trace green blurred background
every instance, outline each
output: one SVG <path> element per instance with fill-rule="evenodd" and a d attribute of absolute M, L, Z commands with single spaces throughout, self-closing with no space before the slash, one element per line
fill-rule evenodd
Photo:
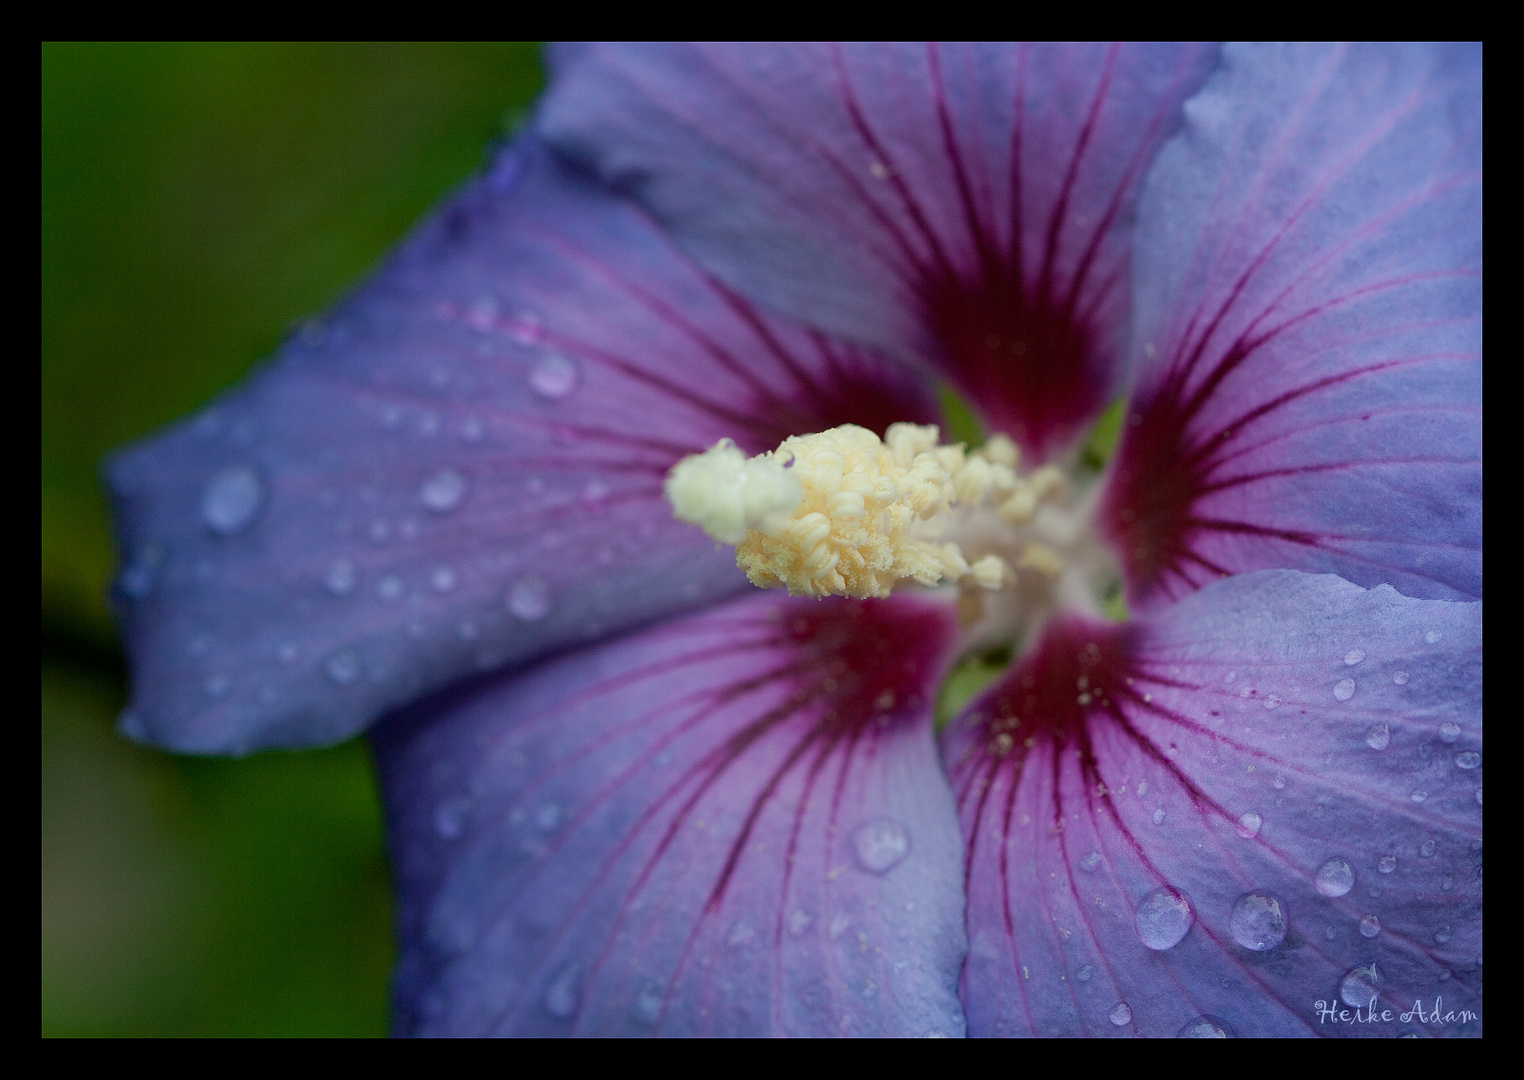
<path fill-rule="evenodd" d="M 103 453 L 195 408 L 272 351 L 295 322 L 329 304 L 437 200 L 479 165 L 486 144 L 512 127 L 541 85 L 537 49 L 516 45 L 44 45 L 42 49 L 42 1028 L 44 1035 L 377 1035 L 385 1032 L 390 906 L 377 796 L 364 744 L 231 761 L 169 757 L 125 743 L 111 727 L 124 699 L 123 664 L 103 597 L 113 564 L 108 514 L 96 477 Z"/>

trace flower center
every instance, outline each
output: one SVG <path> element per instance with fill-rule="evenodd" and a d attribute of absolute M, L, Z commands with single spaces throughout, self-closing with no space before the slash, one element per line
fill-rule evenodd
<path fill-rule="evenodd" d="M 737 563 L 759 588 L 785 588 L 795 596 L 887 597 L 901 581 L 930 586 L 955 583 L 963 592 L 964 625 L 986 622 L 1002 637 L 1022 637 L 1057 609 L 1100 615 L 1100 599 L 1116 579 L 1115 564 L 1090 527 L 1094 499 L 1078 496 L 1062 470 L 1050 464 L 1022 474 L 1016 445 L 999 434 L 971 454 L 961 445 L 941 445 L 935 425 L 891 424 L 883 440 L 869 430 L 851 424 L 784 440 L 777 449 L 748 459 L 729 439 L 679 462 L 668 474 L 665 490 L 677 518 L 699 526 L 717 540 L 737 546 Z"/>

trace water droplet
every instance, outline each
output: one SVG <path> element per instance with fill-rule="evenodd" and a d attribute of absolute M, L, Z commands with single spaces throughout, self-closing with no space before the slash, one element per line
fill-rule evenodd
<path fill-rule="evenodd" d="M 1378 751 L 1386 749 L 1390 742 L 1390 732 L 1389 725 L 1385 722 L 1375 722 L 1368 727 L 1365 734 L 1365 741 L 1369 747 Z"/>
<path fill-rule="evenodd" d="M 909 854 L 910 838 L 908 831 L 902 824 L 887 818 L 880 818 L 865 823 L 857 828 L 852 835 L 853 849 L 857 864 L 863 869 L 874 874 L 884 874 L 897 865 Z"/>
<path fill-rule="evenodd" d="M 1416 790 L 1410 793 L 1410 800 L 1416 803 L 1420 803 L 1425 802 L 1428 796 L 1426 791 L 1420 790 Z"/>
<path fill-rule="evenodd" d="M 1235 901 L 1230 916 L 1230 930 L 1235 940 L 1242 946 L 1254 951 L 1266 951 L 1274 948 L 1285 939 L 1288 928 L 1288 918 L 1285 902 L 1278 896 L 1266 890 L 1246 892 Z"/>
<path fill-rule="evenodd" d="M 442 514 L 450 512 L 460 505 L 466 494 L 468 485 L 464 477 L 458 472 L 452 469 L 447 468 L 438 472 L 423 483 L 419 490 L 420 501 L 430 510 Z"/>
<path fill-rule="evenodd" d="M 756 938 L 756 933 L 746 922 L 738 922 L 732 929 L 726 940 L 731 946 L 738 947 L 745 946 Z"/>
<path fill-rule="evenodd" d="M 1431 857 L 1435 854 L 1436 848 L 1436 843 L 1433 839 L 1429 839 L 1422 842 L 1419 849 L 1421 857 Z"/>
<path fill-rule="evenodd" d="M 1164 821 L 1166 817 L 1166 812 L 1161 808 L 1157 808 L 1152 815 L 1152 820 L 1155 825 L 1161 825 Z"/>
<path fill-rule="evenodd" d="M 1452 890 L 1454 885 L 1454 881 L 1452 877 L 1447 875 L 1441 881 L 1441 890 L 1447 892 Z"/>
<path fill-rule="evenodd" d="M 837 939 L 850 927 L 850 918 L 844 914 L 837 914 L 833 918 L 828 930 L 829 937 L 833 940 Z"/>
<path fill-rule="evenodd" d="M 551 832 L 556 829 L 562 818 L 562 809 L 554 803 L 548 803 L 541 806 L 535 814 L 535 821 L 539 828 L 546 832 Z"/>
<path fill-rule="evenodd" d="M 1187 1022 L 1177 1033 L 1177 1038 L 1200 1038 L 1225 1039 L 1235 1037 L 1226 1022 L 1212 1015 L 1203 1015 Z"/>
<path fill-rule="evenodd" d="M 437 592 L 444 593 L 451 591 L 456 586 L 456 575 L 453 569 L 445 564 L 433 569 L 430 573 L 430 584 Z"/>
<path fill-rule="evenodd" d="M 649 1026 L 656 1023 L 660 1017 L 663 1003 L 663 991 L 661 985 L 654 983 L 648 983 L 637 996 L 635 1004 L 635 1012 L 638 1019 Z"/>
<path fill-rule="evenodd" d="M 1132 1019 L 1132 1012 L 1128 1004 L 1124 1002 L 1118 1002 L 1109 1013 L 1109 1019 L 1115 1026 L 1122 1027 L 1128 1025 Z"/>
<path fill-rule="evenodd" d="M 1282 699 L 1277 694 L 1271 693 L 1262 702 L 1263 707 L 1268 711 L 1274 710 L 1282 703 Z"/>
<path fill-rule="evenodd" d="M 1078 862 L 1079 868 L 1086 872 L 1094 872 L 1100 865 L 1102 858 L 1098 852 L 1090 852 L 1081 858 Z"/>
<path fill-rule="evenodd" d="M 1483 805 L 1482 787 L 1478 787 L 1475 791 L 1475 798 L 1478 805 Z"/>
<path fill-rule="evenodd" d="M 1275 789 L 1280 790 L 1285 789 L 1287 781 L 1284 775 L 1277 773 L 1273 781 L 1273 785 Z"/>
<path fill-rule="evenodd" d="M 326 665 L 326 670 L 329 677 L 334 683 L 343 686 L 351 685 L 357 681 L 360 673 L 360 667 L 359 660 L 353 652 L 345 651 L 330 657 Z"/>
<path fill-rule="evenodd" d="M 787 918 L 787 929 L 791 935 L 797 937 L 801 936 L 807 931 L 814 921 L 812 916 L 802 910 L 795 909 Z"/>
<path fill-rule="evenodd" d="M 1093 976 L 1093 967 L 1090 965 L 1083 965 L 1076 973 L 1075 977 L 1078 982 L 1088 982 Z"/>
<path fill-rule="evenodd" d="M 1263 824 L 1263 817 L 1257 812 L 1251 810 L 1240 817 L 1235 830 L 1241 838 L 1250 839 L 1256 838 Z"/>
<path fill-rule="evenodd" d="M 1409 680 L 1409 673 L 1405 671 L 1399 671 L 1394 674 L 1393 679 L 1394 684 L 1401 686 L 1406 685 Z"/>
<path fill-rule="evenodd" d="M 1341 1001 L 1354 1008 L 1366 1008 L 1376 1001 L 1380 994 L 1383 983 L 1382 975 L 1374 963 L 1355 967 L 1345 974 L 1341 980 L 1339 989 Z"/>
<path fill-rule="evenodd" d="M 1361 936 L 1368 939 L 1376 937 L 1380 932 L 1380 922 L 1377 916 L 1368 914 L 1362 918 L 1359 925 L 1359 929 Z"/>
<path fill-rule="evenodd" d="M 1439 632 L 1432 630 L 1425 632 L 1424 639 L 1427 644 L 1435 644 L 1440 640 L 1441 636 Z"/>
<path fill-rule="evenodd" d="M 533 366 L 529 375 L 529 382 L 535 392 L 546 399 L 559 400 L 568 396 L 575 388 L 578 378 L 578 368 L 572 360 L 558 353 L 549 353 L 542 356 Z"/>
<path fill-rule="evenodd" d="M 394 575 L 387 575 L 381 579 L 376 588 L 376 594 L 382 601 L 391 602 L 401 598 L 405 591 L 405 585 L 401 578 Z"/>
<path fill-rule="evenodd" d="M 451 840 L 460 836 L 464 830 L 470 815 L 471 803 L 470 797 L 462 796 L 443 801 L 436 806 L 433 819 L 436 832 L 442 839 Z"/>
<path fill-rule="evenodd" d="M 1383 874 L 1389 874 L 1395 871 L 1399 861 L 1393 856 L 1383 856 L 1378 862 L 1378 871 Z"/>
<path fill-rule="evenodd" d="M 1480 754 L 1473 751 L 1465 751 L 1456 755 L 1455 760 L 1456 766 L 1464 770 L 1471 770 L 1477 768 L 1480 764 Z"/>
<path fill-rule="evenodd" d="M 1363 649 L 1355 648 L 1346 653 L 1344 659 L 1344 663 L 1349 666 L 1355 666 L 1362 662 L 1367 657 Z"/>
<path fill-rule="evenodd" d="M 575 964 L 569 964 L 551 981 L 544 998 L 544 1006 L 551 1015 L 559 1019 L 569 1019 L 576 1012 L 580 997 L 580 973 Z"/>
<path fill-rule="evenodd" d="M 1436 929 L 1433 935 L 1434 941 L 1438 944 L 1446 944 L 1453 938 L 1453 929 L 1448 925 L 1442 925 Z"/>
<path fill-rule="evenodd" d="M 1356 688 L 1355 681 L 1351 678 L 1346 678 L 1341 680 L 1335 685 L 1333 693 L 1336 699 L 1340 701 L 1347 701 L 1354 695 Z"/>
<path fill-rule="evenodd" d="M 1137 906 L 1135 917 L 1136 927 L 1141 941 L 1149 950 L 1160 951 L 1170 949 L 1184 938 L 1194 921 L 1194 914 L 1188 900 L 1177 891 L 1162 886 L 1149 892 Z"/>
<path fill-rule="evenodd" d="M 1335 898 L 1344 896 L 1354 887 L 1355 875 L 1349 863 L 1341 858 L 1331 858 L 1322 865 L 1316 875 L 1315 886 L 1318 892 L 1325 897 Z"/>
<path fill-rule="evenodd" d="M 204 681 L 203 688 L 205 693 L 212 698 L 219 698 L 225 695 L 230 687 L 229 679 L 220 674 L 213 674 Z"/>
<path fill-rule="evenodd" d="M 1441 725 L 1439 731 L 1441 739 L 1447 743 L 1455 743 L 1460 737 L 1462 732 L 1460 726 L 1456 723 L 1447 721 Z"/>
<path fill-rule="evenodd" d="M 214 476 L 204 490 L 201 505 L 203 521 L 212 531 L 224 536 L 231 536 L 245 529 L 254 521 L 265 499 L 265 485 L 253 468 L 241 465 L 225 469 Z"/>
<path fill-rule="evenodd" d="M 550 594 L 547 582 L 539 575 L 529 575 L 518 580 L 511 589 L 507 602 L 508 609 L 516 617 L 524 621 L 535 621 L 545 616 L 550 608 Z"/>
<path fill-rule="evenodd" d="M 352 594 L 356 588 L 358 576 L 356 568 L 353 563 L 345 559 L 338 559 L 333 562 L 324 577 L 325 588 L 335 597 L 343 597 Z"/>

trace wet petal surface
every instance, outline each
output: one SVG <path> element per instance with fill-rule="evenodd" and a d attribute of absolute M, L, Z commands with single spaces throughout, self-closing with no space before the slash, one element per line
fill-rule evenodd
<path fill-rule="evenodd" d="M 955 980 L 963 957 L 961 850 L 952 802 L 933 745 L 928 704 L 954 631 L 948 608 L 923 601 L 800 601 L 771 594 L 742 600 L 454 694 L 385 723 L 374 735 L 388 810 L 403 945 L 397 980 L 398 1031 L 419 1034 L 962 1035 Z"/>
<path fill-rule="evenodd" d="M 727 435 L 755 453 L 796 430 L 934 417 L 934 408 L 910 377 L 867 354 L 764 317 L 703 274 L 633 207 L 596 192 L 528 142 L 504 154 L 415 234 L 359 293 L 296 335 L 273 364 L 200 416 L 117 457 L 110 469 L 124 563 L 116 595 L 133 664 L 134 702 L 123 726 L 130 734 L 183 750 L 223 753 L 333 741 L 359 730 L 380 713 L 465 675 L 515 662 L 746 588 L 730 553 L 671 517 L 660 482 L 674 461 Z"/>
<path fill-rule="evenodd" d="M 1218 582 L 1134 625 L 1065 622 L 1052 627 L 1040 646 L 950 726 L 944 742 L 968 845 L 969 957 L 962 986 L 971 1035 L 1172 1035 L 1207 1021 L 1239 1036 L 1397 1034 L 1402 1023 L 1336 1023 L 1321 1018 L 1317 1001 L 1348 1011 L 1357 1003 L 1400 1012 L 1441 995 L 1448 1010 L 1479 1010 L 1481 980 L 1480 605 L 1407 599 L 1385 586 L 1368 591 L 1333 577 L 1268 570 Z M 1425 1027 L 1430 1034 L 1477 1034 L 1478 1025 Z M 1378 748 L 1367 736 L 1376 723 L 1391 733 Z"/>
<path fill-rule="evenodd" d="M 1118 455 L 1105 515 L 1127 570 L 1133 605 L 1167 602 L 1225 574 L 1276 566 L 1333 573 L 1367 586 L 1387 581 L 1409 596 L 1480 597 L 1480 51 L 1467 47 L 1297 47 L 1230 48 L 1222 70 L 1186 108 L 1187 127 L 1159 156 L 1140 203 L 1136 342 L 1143 369 Z"/>

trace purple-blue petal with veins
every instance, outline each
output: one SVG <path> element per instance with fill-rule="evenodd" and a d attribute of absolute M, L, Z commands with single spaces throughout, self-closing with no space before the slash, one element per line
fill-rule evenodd
<path fill-rule="evenodd" d="M 1133 605 L 1165 603 L 1225 574 L 1275 567 L 1334 573 L 1362 585 L 1390 583 L 1409 596 L 1456 599 L 1481 596 L 1480 64 L 1478 47 L 1357 45 L 1232 47 L 1221 71 L 1186 107 L 1186 126 L 1157 158 L 1141 198 L 1135 260 L 1137 349 L 1143 365 L 1104 513 L 1125 566 Z"/>
<path fill-rule="evenodd" d="M 958 386 L 988 423 L 1042 456 L 1061 450 L 1113 394 L 1121 373 L 1129 310 L 1129 240 L 1135 196 L 1153 153 L 1178 123 L 1179 104 L 1199 87 L 1215 60 L 1216 49 L 1189 45 L 856 44 L 744 45 L 615 44 L 565 47 L 552 55 L 555 74 L 538 126 L 557 147 L 648 204 L 665 227 L 719 275 L 758 300 L 836 333 L 926 362 Z"/>
<path fill-rule="evenodd" d="M 1332 1023 L 1317 1010 L 1320 1001 L 1348 1014 L 1379 991 L 1377 1013 L 1410 1011 L 1415 1000 L 1481 1012 L 1481 604 L 1405 598 L 1387 585 L 1366 590 L 1333 576 L 1261 570 L 1219 581 L 1130 625 L 1064 621 L 948 728 L 944 742 L 967 844 L 969 955 L 962 986 L 971 1035 L 1173 1035 L 1204 1017 L 1235 1035 L 1396 1035 L 1403 1022 Z M 1430 1034 L 1478 1034 L 1479 1023 L 1451 1024 L 1422 1028 Z"/>
<path fill-rule="evenodd" d="M 964 1026 L 955 986 L 964 954 L 962 859 L 956 816 L 934 743 L 929 708 L 956 632 L 951 605 L 922 599 L 800 601 L 769 593 L 739 600 L 559 658 L 517 675 L 497 675 L 388 720 L 372 733 L 386 802 L 402 946 L 396 981 L 396 1031 L 416 1035 L 962 1035 Z"/>
<path fill-rule="evenodd" d="M 663 475 L 678 458 L 728 436 L 755 453 L 788 436 L 853 421 L 881 430 L 894 420 L 935 420 L 935 406 L 910 375 L 865 352 L 760 314 L 672 246 L 637 207 L 599 192 L 532 143 L 520 143 L 442 207 L 351 298 L 295 336 L 272 364 L 198 416 L 116 457 L 110 468 L 124 566 L 116 589 L 135 693 L 124 731 L 179 750 L 220 753 L 329 742 L 358 731 L 380 714 L 465 675 L 518 662 L 747 588 L 730 552 L 673 518 L 660 492 Z"/>

